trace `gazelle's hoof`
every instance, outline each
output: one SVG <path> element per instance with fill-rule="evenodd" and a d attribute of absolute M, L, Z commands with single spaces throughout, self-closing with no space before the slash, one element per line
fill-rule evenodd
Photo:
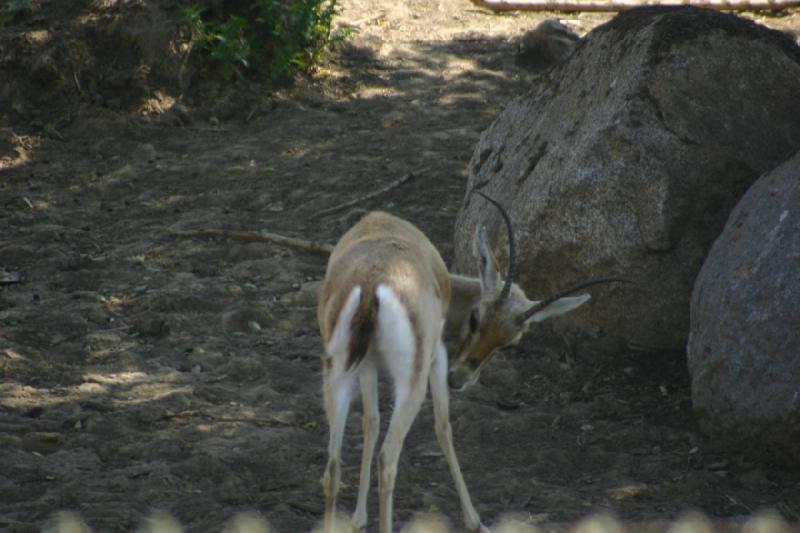
<path fill-rule="evenodd" d="M 475 533 L 491 533 L 489 529 L 484 526 L 483 524 L 479 524 L 479 527 L 472 532 Z"/>
<path fill-rule="evenodd" d="M 335 513 L 332 517 L 328 517 L 317 525 L 312 531 L 312 533 L 363 533 L 363 530 L 358 530 L 354 528 L 351 521 L 339 513 Z"/>

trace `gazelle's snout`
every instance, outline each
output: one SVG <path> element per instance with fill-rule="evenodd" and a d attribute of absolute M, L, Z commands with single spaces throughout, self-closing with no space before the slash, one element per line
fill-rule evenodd
<path fill-rule="evenodd" d="M 449 388 L 455 391 L 462 391 L 476 382 L 479 376 L 479 370 L 467 367 L 466 365 L 460 364 L 456 364 L 448 373 L 448 384 Z"/>
<path fill-rule="evenodd" d="M 448 385 L 450 389 L 461 391 L 464 385 L 463 377 L 458 374 L 453 370 L 450 370 L 448 374 Z"/>

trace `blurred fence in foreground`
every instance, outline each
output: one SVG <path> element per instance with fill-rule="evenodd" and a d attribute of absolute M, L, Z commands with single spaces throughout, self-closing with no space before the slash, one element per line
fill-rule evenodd
<path fill-rule="evenodd" d="M 725 520 L 713 521 L 699 512 L 689 512 L 674 521 L 621 522 L 608 515 L 598 515 L 587 518 L 573 525 L 565 524 L 550 524 L 538 525 L 517 517 L 504 517 L 489 528 L 491 533 L 548 533 L 552 532 L 577 533 L 800 533 L 800 524 L 789 524 L 776 513 L 764 512 L 739 520 Z M 91 533 L 94 532 L 78 514 L 66 511 L 55 513 L 42 528 L 42 533 Z M 221 529 L 221 533 L 275 533 L 265 518 L 256 513 L 240 513 L 235 516 Z M 417 517 L 400 529 L 400 533 L 456 533 L 462 530 L 449 528 L 443 518 L 434 514 L 424 514 Z M 163 512 L 156 512 L 144 520 L 134 533 L 183 533 L 187 531 L 173 516 Z M 337 526 L 336 533 L 351 533 L 349 523 L 343 519 Z M 311 533 L 322 533 L 321 526 L 317 526 Z"/>

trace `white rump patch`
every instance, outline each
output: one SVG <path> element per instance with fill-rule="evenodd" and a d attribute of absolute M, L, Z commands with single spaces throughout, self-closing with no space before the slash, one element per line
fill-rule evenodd
<path fill-rule="evenodd" d="M 350 340 L 352 320 L 359 304 L 362 290 L 360 286 L 355 286 L 349 295 L 345 304 L 340 312 L 334 331 L 326 347 L 327 354 L 335 360 L 339 358 L 346 359 Z"/>
<path fill-rule="evenodd" d="M 586 294 L 579 296 L 561 298 L 535 314 L 528 321 L 538 322 L 557 316 L 564 314 L 578 307 L 588 301 L 590 298 L 590 294 Z"/>
<path fill-rule="evenodd" d="M 377 333 L 376 338 L 379 350 L 389 371 L 392 375 L 399 393 L 401 388 L 410 383 L 414 367 L 414 359 L 416 351 L 416 345 L 414 333 L 405 307 L 399 300 L 389 286 L 380 283 L 376 289 L 376 295 L 379 301 L 377 317 Z"/>

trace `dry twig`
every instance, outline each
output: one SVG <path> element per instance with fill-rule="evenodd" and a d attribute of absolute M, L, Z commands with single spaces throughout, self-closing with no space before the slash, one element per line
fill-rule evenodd
<path fill-rule="evenodd" d="M 268 232 L 253 232 L 236 230 L 214 229 L 201 229 L 199 230 L 168 230 L 174 235 L 181 237 L 220 237 L 249 242 L 266 242 L 300 249 L 314 253 L 325 254 L 330 254 L 334 246 L 327 243 L 295 238 Z M 312 215 L 310 219 L 316 219 L 362 203 L 394 189 L 425 171 L 425 167 L 417 170 L 410 172 L 379 189 L 347 202 L 329 208 Z"/>
<path fill-rule="evenodd" d="M 253 232 L 233 230 L 217 229 L 203 229 L 199 230 L 176 231 L 172 229 L 171 233 L 181 237 L 202 237 L 206 236 L 230 238 L 230 239 L 251 242 L 268 242 L 276 244 L 300 249 L 314 253 L 324 254 L 328 254 L 333 250 L 333 246 L 327 243 L 300 239 L 267 232 Z"/>
<path fill-rule="evenodd" d="M 358 205 L 375 197 L 390 191 L 413 178 L 418 176 L 427 169 L 422 168 L 417 170 L 410 172 L 385 186 L 379 189 L 354 199 L 318 212 L 310 217 L 312 220 Z"/>
<path fill-rule="evenodd" d="M 21 283 L 23 279 L 23 276 L 21 272 L 8 272 L 0 271 L 0 286 Z"/>
<path fill-rule="evenodd" d="M 219 423 L 247 423 L 259 425 L 276 426 L 290 426 L 296 424 L 282 420 L 275 416 L 269 417 L 255 417 L 220 416 L 199 410 L 185 410 L 178 412 L 166 412 L 159 419 L 164 420 L 182 418 L 202 418 Z"/>
<path fill-rule="evenodd" d="M 800 5 L 800 0 L 471 0 L 473 4 L 495 11 L 552 11 L 575 12 L 610 12 L 623 11 L 642 6 L 690 6 L 728 11 L 777 11 Z"/>

